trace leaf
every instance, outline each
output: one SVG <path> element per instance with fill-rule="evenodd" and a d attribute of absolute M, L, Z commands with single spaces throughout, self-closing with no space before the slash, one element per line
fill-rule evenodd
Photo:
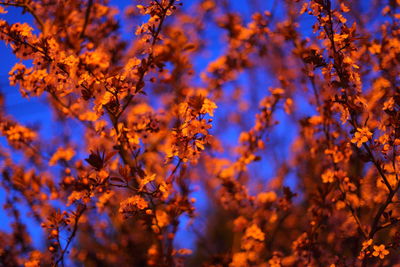
<path fill-rule="evenodd" d="M 87 159 L 85 159 L 89 164 L 97 170 L 99 170 L 103 168 L 104 162 L 102 157 L 100 156 L 98 150 L 95 154 L 92 150 L 91 153 Z"/>

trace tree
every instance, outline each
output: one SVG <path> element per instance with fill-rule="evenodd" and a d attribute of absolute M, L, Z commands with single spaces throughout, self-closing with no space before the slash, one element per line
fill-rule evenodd
<path fill-rule="evenodd" d="M 0 262 L 5 266 L 264 266 L 393 266 L 399 262 L 398 249 L 400 242 L 399 178 L 400 110 L 399 64 L 400 54 L 399 1 L 333 1 L 329 0 L 245 1 L 208 0 L 190 1 L 166 0 L 138 1 L 125 8 L 123 19 L 117 19 L 119 11 L 104 0 L 29 1 L 23 0 L 2 0 L 0 4 L 0 14 L 17 7 L 33 18 L 34 23 L 12 23 L 0 18 L 0 38 L 19 59 L 9 73 L 10 84 L 17 87 L 25 98 L 45 97 L 55 120 L 44 122 L 60 128 L 58 136 L 40 132 L 40 128 L 22 124 L 8 115 L 5 107 L 0 108 L 0 132 L 6 142 L 1 143 L 1 184 L 6 200 L 3 207 L 12 222 L 12 230 L 1 232 Z M 26 225 L 40 225 L 45 238 L 45 248 L 34 245 Z M 188 235 L 196 236 L 194 246 L 185 241 Z M 186 228 L 186 233 L 180 241 L 176 236 Z M 29 210 L 27 219 L 21 207 Z M 121 25 L 130 31 L 124 34 Z"/>

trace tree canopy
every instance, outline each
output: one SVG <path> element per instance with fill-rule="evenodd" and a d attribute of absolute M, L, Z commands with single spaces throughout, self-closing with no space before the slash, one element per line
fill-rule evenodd
<path fill-rule="evenodd" d="M 223 266 L 236 267 L 259 266 L 399 266 L 400 227 L 399 171 L 400 163 L 400 63 L 400 0 L 394 0 L 279 0 L 272 1 L 250 0 L 137 0 L 123 5 L 117 1 L 99 0 L 0 0 L 0 39 L 15 56 L 14 66 L 8 72 L 9 88 L 0 96 L 0 195 L 2 199 L 4 223 L 11 227 L 0 231 L 0 266 Z M 40 123 L 23 122 L 11 114 L 9 90 L 19 90 L 20 98 L 44 100 L 47 114 Z M 6 13 L 20 11 L 15 23 Z M 33 240 L 37 233 L 44 238 Z"/>

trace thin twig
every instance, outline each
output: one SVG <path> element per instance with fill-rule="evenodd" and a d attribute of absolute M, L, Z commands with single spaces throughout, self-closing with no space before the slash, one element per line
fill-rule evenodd
<path fill-rule="evenodd" d="M 79 220 L 87 208 L 86 205 L 83 205 L 82 207 L 81 205 L 75 216 L 75 220 L 72 232 L 71 233 L 67 240 L 67 243 L 62 251 L 60 256 L 54 264 L 53 267 L 58 266 L 58 265 L 64 258 L 64 256 L 69 246 L 73 240 L 76 234 L 77 233 Z"/>
<path fill-rule="evenodd" d="M 85 29 L 86 31 L 87 26 L 89 23 L 89 21 L 91 9 L 93 5 L 93 0 L 89 0 L 88 3 L 88 5 L 86 9 L 84 22 L 81 33 L 80 32 L 79 38 L 83 38 L 85 34 Z"/>
<path fill-rule="evenodd" d="M 34 11 L 28 4 L 24 2 L 25 3 L 14 3 L 0 2 L 0 5 L 6 6 L 21 7 L 24 9 L 26 9 L 34 18 L 39 25 L 40 27 L 40 29 L 44 29 L 44 24 Z"/>

